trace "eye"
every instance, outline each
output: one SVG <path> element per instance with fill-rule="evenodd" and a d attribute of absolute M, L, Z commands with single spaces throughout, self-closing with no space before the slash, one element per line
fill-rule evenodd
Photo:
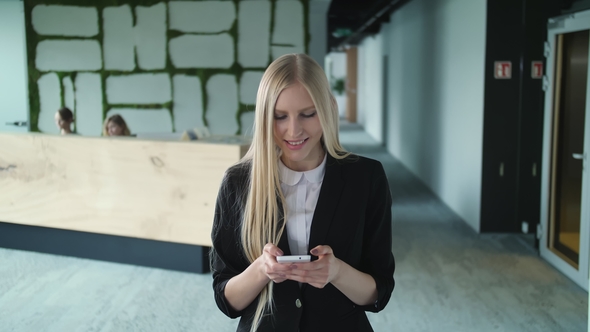
<path fill-rule="evenodd" d="M 303 113 L 301 115 L 302 117 L 307 118 L 311 118 L 315 116 L 317 112 L 315 111 L 312 112 L 307 114 Z"/>
<path fill-rule="evenodd" d="M 287 116 L 285 115 L 279 115 L 275 114 L 274 116 L 275 120 L 283 120 L 287 118 Z"/>

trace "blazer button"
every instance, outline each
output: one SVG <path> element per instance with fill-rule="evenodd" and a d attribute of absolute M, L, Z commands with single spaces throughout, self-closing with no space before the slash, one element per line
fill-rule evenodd
<path fill-rule="evenodd" d="M 301 308 L 302 304 L 300 300 L 301 299 L 296 299 L 295 304 L 297 308 Z"/>

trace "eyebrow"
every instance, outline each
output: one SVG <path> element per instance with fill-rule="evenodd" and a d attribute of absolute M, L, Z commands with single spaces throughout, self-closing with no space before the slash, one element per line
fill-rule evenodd
<path fill-rule="evenodd" d="M 315 105 L 314 106 L 310 106 L 299 110 L 296 112 L 302 112 L 314 109 L 316 108 Z M 289 113 L 288 112 L 288 111 L 277 109 L 275 107 L 275 112 Z"/>

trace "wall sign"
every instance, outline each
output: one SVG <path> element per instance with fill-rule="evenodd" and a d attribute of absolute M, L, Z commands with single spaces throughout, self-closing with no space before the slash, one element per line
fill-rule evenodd
<path fill-rule="evenodd" d="M 495 62 L 494 63 L 494 78 L 497 79 L 511 79 L 512 65 L 511 61 L 497 61 Z"/>
<path fill-rule="evenodd" d="M 542 79 L 543 75 L 543 62 L 541 61 L 532 61 L 531 70 L 531 77 L 534 79 Z"/>

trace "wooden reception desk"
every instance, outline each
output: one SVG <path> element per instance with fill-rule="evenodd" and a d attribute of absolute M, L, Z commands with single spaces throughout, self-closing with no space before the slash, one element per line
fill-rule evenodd
<path fill-rule="evenodd" d="M 54 136 L 39 134 L 0 134 L 0 247 L 39 251 L 200 272 L 206 264 L 201 262 L 201 268 L 183 268 L 145 262 L 149 257 L 137 258 L 97 257 L 94 252 L 102 250 L 107 243 L 111 243 L 114 256 L 126 255 L 125 250 L 144 252 L 152 256 L 163 252 L 162 261 L 178 259 L 183 252 L 172 248 L 186 248 L 189 260 L 191 250 L 211 246 L 210 236 L 216 197 L 225 170 L 244 156 L 249 143 L 237 137 L 213 137 L 200 141 L 160 141 L 129 138 L 94 138 L 78 136 Z M 195 254 L 205 257 L 207 252 L 203 251 Z M 69 247 L 66 251 L 52 247 Z M 76 248 L 76 243 L 82 243 L 82 247 Z"/>

